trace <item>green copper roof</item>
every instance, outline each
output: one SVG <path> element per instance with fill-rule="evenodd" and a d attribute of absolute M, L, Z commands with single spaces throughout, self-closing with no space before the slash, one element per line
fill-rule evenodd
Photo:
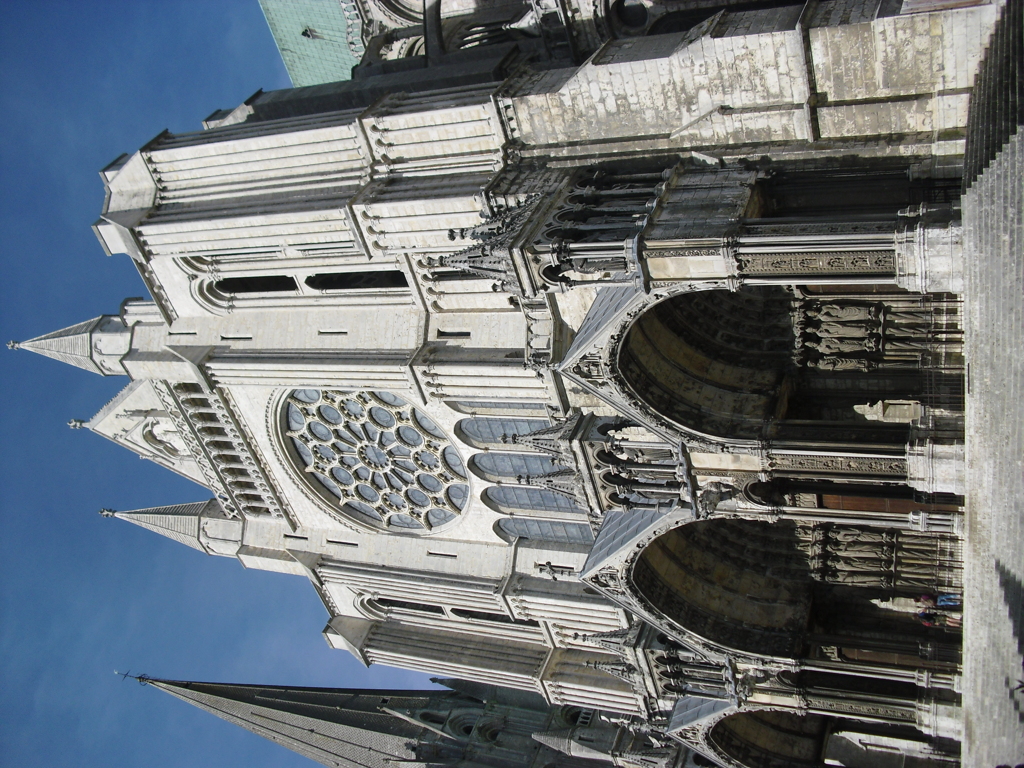
<path fill-rule="evenodd" d="M 352 0 L 260 0 L 260 4 L 293 85 L 298 87 L 351 79 L 351 68 L 358 63 L 364 51 L 361 36 L 361 22 Z"/>

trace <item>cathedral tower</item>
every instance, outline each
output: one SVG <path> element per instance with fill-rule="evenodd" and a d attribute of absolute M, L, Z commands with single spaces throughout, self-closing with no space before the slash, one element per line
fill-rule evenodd
<path fill-rule="evenodd" d="M 588 2 L 561 16 L 542 2 L 476 26 L 411 14 L 408 27 L 366 24 L 367 54 L 351 81 L 258 94 L 191 134 L 163 134 L 103 170 L 107 197 L 95 231 L 107 251 L 132 258 L 154 299 L 22 346 L 97 372 L 127 374 L 132 382 L 85 426 L 208 487 L 211 499 L 173 507 L 112 513 L 205 552 L 308 579 L 330 613 L 324 639 L 368 664 L 389 664 L 459 678 L 458 693 L 329 692 L 151 681 L 266 736 L 255 715 L 281 717 L 283 740 L 322 761 L 326 742 L 346 732 L 366 763 L 370 740 L 393 760 L 503 766 L 505 744 L 524 744 L 561 766 L 607 754 L 620 765 L 667 765 L 689 753 L 732 767 L 869 765 L 895 750 L 925 766 L 954 766 L 959 742 L 964 475 L 963 230 L 958 202 L 967 99 L 997 8 L 925 9 L 866 1 L 845 3 L 745 3 L 671 15 L 658 3 L 617 3 L 603 16 Z M 508 708 L 488 747 L 478 738 L 490 707 Z M 467 712 L 465 740 L 451 729 L 455 710 Z M 482 685 L 517 691 L 477 697 Z M 409 44 L 418 23 L 424 53 Z M 321 717 L 321 697 L 338 709 Z"/>

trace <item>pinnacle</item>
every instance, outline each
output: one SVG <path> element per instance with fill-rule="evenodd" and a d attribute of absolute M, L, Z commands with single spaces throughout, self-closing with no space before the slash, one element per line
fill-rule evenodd
<path fill-rule="evenodd" d="M 25 341 L 8 343 L 9 349 L 25 349 L 95 373 L 102 373 L 101 367 L 92 359 L 92 334 L 102 321 L 102 316 Z"/>
<path fill-rule="evenodd" d="M 183 504 L 142 509 L 123 512 L 118 512 L 111 509 L 103 509 L 99 513 L 105 517 L 117 517 L 203 552 L 206 551 L 199 541 L 200 518 L 210 501 L 203 501 Z"/>

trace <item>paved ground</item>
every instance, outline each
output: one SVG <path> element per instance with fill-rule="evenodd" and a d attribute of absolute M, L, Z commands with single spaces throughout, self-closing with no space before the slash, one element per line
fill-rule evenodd
<path fill-rule="evenodd" d="M 967 492 L 964 695 L 965 733 L 964 768 L 991 768 L 1024 764 L 1024 496 L 1024 229 L 1024 132 L 1020 130 L 980 176 L 963 199 L 966 234 L 966 348 L 969 367 L 967 414 Z"/>

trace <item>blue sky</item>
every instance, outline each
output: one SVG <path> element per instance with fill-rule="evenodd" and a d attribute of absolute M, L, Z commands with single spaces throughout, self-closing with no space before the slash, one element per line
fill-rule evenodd
<path fill-rule="evenodd" d="M 0 349 L 2 475 L 0 481 L 0 759 L 5 768 L 83 766 L 111 768 L 310 766 L 311 762 L 159 692 L 115 677 L 114 668 L 169 678 L 328 686 L 421 687 L 426 677 L 387 668 L 366 669 L 343 652 L 329 650 L 320 634 L 327 615 L 308 582 L 298 577 L 244 570 L 236 560 L 209 557 L 120 521 L 100 518 L 101 506 L 122 510 L 208 498 L 208 492 L 84 430 L 68 430 L 69 418 L 90 418 L 128 379 L 104 378 L 31 354 Z M 103 194 L 98 171 L 122 152 L 132 152 L 163 130 L 191 131 L 214 109 L 235 106 L 256 91 L 287 87 L 288 80 L 256 0 L 7 0 L 0 29 L 0 246 L 5 278 L 0 282 L 1 340 L 30 338 L 104 313 L 116 313 L 122 299 L 145 291 L 127 256 L 106 257 L 89 228 L 100 212 Z"/>

